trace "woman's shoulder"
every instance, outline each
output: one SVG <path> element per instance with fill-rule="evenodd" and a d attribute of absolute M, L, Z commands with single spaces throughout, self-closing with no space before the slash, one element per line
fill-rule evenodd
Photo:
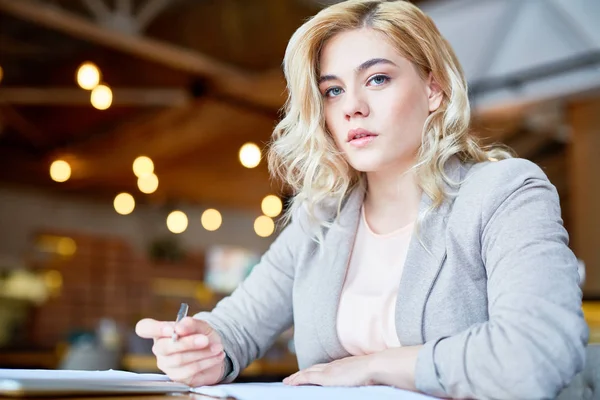
<path fill-rule="evenodd" d="M 491 161 L 476 163 L 471 166 L 466 173 L 460 191 L 460 195 L 478 195 L 488 197 L 492 195 L 498 196 L 504 193 L 508 195 L 531 181 L 541 181 L 550 184 L 548 178 L 541 168 L 536 164 L 526 159 L 520 158 L 508 158 L 497 161 Z"/>
<path fill-rule="evenodd" d="M 465 217 L 479 215 L 485 219 L 490 217 L 500 208 L 512 208 L 514 215 L 519 215 L 523 201 L 536 201 L 542 207 L 547 207 L 554 209 L 559 206 L 558 192 L 541 168 L 531 161 L 520 158 L 510 158 L 497 161 L 492 161 L 473 164 L 466 167 L 467 171 L 463 176 L 462 182 L 454 203 L 455 210 Z"/>

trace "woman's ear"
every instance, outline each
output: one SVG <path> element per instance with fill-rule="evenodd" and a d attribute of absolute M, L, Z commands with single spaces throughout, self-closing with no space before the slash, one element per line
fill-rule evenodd
<path fill-rule="evenodd" d="M 427 83 L 427 89 L 429 108 L 429 112 L 434 112 L 440 107 L 443 96 L 443 92 L 440 86 L 434 78 L 432 73 L 430 71 Z"/>

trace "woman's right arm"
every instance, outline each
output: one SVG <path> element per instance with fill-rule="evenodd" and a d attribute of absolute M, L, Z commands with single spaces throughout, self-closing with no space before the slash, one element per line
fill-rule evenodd
<path fill-rule="evenodd" d="M 231 362 L 230 369 L 223 378 L 224 383 L 233 381 L 242 370 L 254 360 L 261 357 L 280 334 L 293 324 L 292 301 L 292 293 L 294 277 L 294 264 L 295 252 L 305 240 L 306 235 L 302 230 L 298 221 L 294 220 L 284 229 L 249 275 L 230 296 L 225 298 L 210 312 L 197 313 L 193 318 L 204 320 L 219 333 L 226 354 Z"/>
<path fill-rule="evenodd" d="M 292 325 L 292 295 L 294 276 L 294 253 L 307 238 L 295 217 L 293 221 L 283 230 L 248 276 L 230 296 L 222 299 L 211 312 L 202 312 L 183 320 L 175 327 L 173 322 L 144 319 L 137 323 L 136 331 L 139 336 L 154 339 L 153 351 L 157 358 L 157 366 L 173 380 L 195 386 L 216 384 L 222 381 L 227 382 L 233 381 L 242 369 L 264 354 L 280 334 Z M 174 328 L 181 338 L 176 342 L 170 341 Z"/>

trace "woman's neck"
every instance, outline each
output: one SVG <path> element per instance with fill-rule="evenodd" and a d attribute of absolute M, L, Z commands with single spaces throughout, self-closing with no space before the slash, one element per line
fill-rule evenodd
<path fill-rule="evenodd" d="M 403 168 L 392 168 L 382 171 L 367 173 L 367 192 L 364 204 L 364 210 L 367 221 L 372 230 L 379 234 L 384 234 L 392 232 L 413 222 L 418 214 L 422 191 L 418 185 L 415 171 L 409 167 Z"/>

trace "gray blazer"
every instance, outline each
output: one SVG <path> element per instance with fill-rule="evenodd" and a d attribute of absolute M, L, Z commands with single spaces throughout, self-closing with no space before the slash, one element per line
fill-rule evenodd
<path fill-rule="evenodd" d="M 556 190 L 539 167 L 523 158 L 469 165 L 453 159 L 446 166 L 447 175 L 454 181 L 464 181 L 457 193 L 424 218 L 419 236 L 413 234 L 398 291 L 396 310 L 396 328 L 400 343 L 405 346 L 425 344 L 419 354 L 416 369 L 416 385 L 420 391 L 439 397 L 500 398 L 554 398 L 584 366 L 588 329 L 583 317 L 576 258 L 568 246 L 568 235 L 562 224 L 559 202 Z M 279 335 L 294 323 L 296 350 L 300 369 L 349 356 L 339 341 L 336 330 L 336 311 L 365 193 L 357 188 L 348 197 L 337 221 L 324 232 L 324 243 L 320 246 L 310 236 L 305 212 L 299 212 L 273 243 L 250 275 L 229 297 L 222 300 L 212 312 L 198 313 L 196 317 L 205 320 L 221 334 L 227 355 L 231 358 L 232 370 L 224 380 L 229 383 L 254 359 L 261 357 Z M 430 198 L 424 194 L 420 206 L 421 214 L 430 206 Z M 333 220 L 334 210 L 325 208 L 321 211 Z"/>

